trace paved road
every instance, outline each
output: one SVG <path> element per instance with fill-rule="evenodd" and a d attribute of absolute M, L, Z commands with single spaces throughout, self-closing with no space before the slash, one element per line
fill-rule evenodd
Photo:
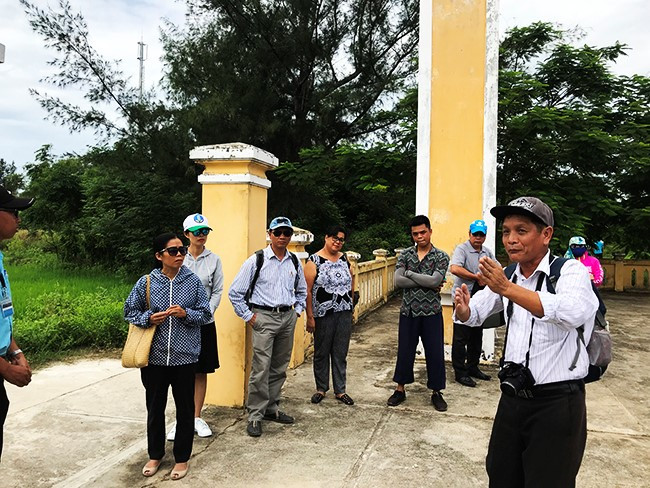
<path fill-rule="evenodd" d="M 384 405 L 393 388 L 391 380 L 395 359 L 398 304 L 395 300 L 364 320 L 354 331 L 349 358 L 348 392 L 357 402 L 352 408 L 335 401 L 330 394 L 319 406 L 308 402 L 314 388 L 310 362 L 288 373 L 283 409 L 297 417 L 295 425 L 264 424 L 264 435 L 256 440 L 244 435 L 246 422 L 242 410 L 208 407 L 204 415 L 216 433 L 211 439 L 196 439 L 190 471 L 186 479 L 173 483 L 168 476 L 172 466 L 171 448 L 162 470 L 152 479 L 143 478 L 139 472 L 146 459 L 144 395 L 137 371 L 123 370 L 116 359 L 82 361 L 71 365 L 57 365 L 38 372 L 27 389 L 8 388 L 12 404 L 5 431 L 5 451 L 1 467 L 4 481 L 13 486 L 74 488 L 79 487 L 199 486 L 236 487 L 479 487 L 488 486 L 483 463 L 498 396 L 497 381 L 482 382 L 473 390 L 450 381 L 444 395 L 450 407 L 447 413 L 434 412 L 425 386 L 424 364 L 417 362 L 416 383 L 409 388 L 407 401 L 395 409 Z M 609 317 L 615 341 L 614 361 L 603 381 L 588 386 L 588 445 L 577 485 L 590 488 L 648 486 L 650 477 L 650 411 L 648 404 L 650 345 L 650 295 L 608 295 Z M 494 375 L 495 367 L 485 368 Z"/>

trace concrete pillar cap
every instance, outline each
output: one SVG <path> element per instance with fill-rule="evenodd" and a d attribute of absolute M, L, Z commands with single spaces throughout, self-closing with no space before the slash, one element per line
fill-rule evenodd
<path fill-rule="evenodd" d="M 377 257 L 386 257 L 390 254 L 388 250 L 379 248 L 381 249 L 379 249 L 373 250 L 373 255 L 375 255 Z"/>
<path fill-rule="evenodd" d="M 269 152 L 252 145 L 238 142 L 232 143 L 218 144 L 198 146 L 190 151 L 190 159 L 198 161 L 221 160 L 241 160 L 256 161 L 271 168 L 277 167 L 279 163 L 279 159 Z"/>
<path fill-rule="evenodd" d="M 353 251 L 346 251 L 345 253 L 349 261 L 358 261 L 360 258 L 361 260 L 361 254 L 358 253 Z"/>

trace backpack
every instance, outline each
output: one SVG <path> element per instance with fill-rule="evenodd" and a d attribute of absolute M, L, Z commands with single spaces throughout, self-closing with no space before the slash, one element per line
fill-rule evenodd
<path fill-rule="evenodd" d="M 599 305 L 595 319 L 594 328 L 590 338 L 589 343 L 585 343 L 584 334 L 584 325 L 577 328 L 577 340 L 575 356 L 569 369 L 572 371 L 576 366 L 580 352 L 580 343 L 585 344 L 589 359 L 589 368 L 587 376 L 584 379 L 585 383 L 596 381 L 600 379 L 604 373 L 612 358 L 612 341 L 605 316 L 607 309 L 598 290 L 592 281 L 592 290 L 598 299 Z M 547 292 L 555 294 L 555 286 L 560 276 L 562 267 L 569 258 L 560 258 L 550 255 L 550 273 L 546 278 Z M 516 268 L 516 262 L 506 267 L 504 271 L 507 278 L 511 280 Z"/>
<path fill-rule="evenodd" d="M 261 270 L 264 260 L 264 250 L 262 249 L 255 252 L 256 260 L 256 269 L 253 278 L 249 287 L 244 297 L 245 302 L 250 306 L 250 300 Z M 293 253 L 287 250 L 296 270 L 296 275 L 294 285 L 294 290 L 297 289 L 299 278 L 299 264 L 297 256 Z"/>

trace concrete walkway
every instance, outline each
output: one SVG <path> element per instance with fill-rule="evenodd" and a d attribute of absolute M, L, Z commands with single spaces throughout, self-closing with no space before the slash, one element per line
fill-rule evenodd
<path fill-rule="evenodd" d="M 172 466 L 171 443 L 163 467 L 155 477 L 148 479 L 139 474 L 146 460 L 144 391 L 137 371 L 123 370 L 116 359 L 84 361 L 71 365 L 57 365 L 37 372 L 28 388 L 7 387 L 12 404 L 6 426 L 4 454 L 0 470 L 7 485 L 33 487 L 163 487 L 168 486 L 217 487 L 487 487 L 484 460 L 498 396 L 498 381 L 481 382 L 477 388 L 465 388 L 455 383 L 448 364 L 447 413 L 434 412 L 425 386 L 424 364 L 417 362 L 416 383 L 407 389 L 407 402 L 393 409 L 384 404 L 393 390 L 392 376 L 396 351 L 398 304 L 395 300 L 361 322 L 354 331 L 349 358 L 348 392 L 357 402 L 352 408 L 334 400 L 332 393 L 318 406 L 308 402 L 314 388 L 310 362 L 289 373 L 282 408 L 297 418 L 293 426 L 264 423 L 264 435 L 256 440 L 245 435 L 246 420 L 242 410 L 208 407 L 204 416 L 216 433 L 211 439 L 196 439 L 188 477 L 175 483 L 168 478 Z M 588 445 L 577 485 L 587 488 L 648 486 L 650 475 L 650 409 L 648 403 L 650 347 L 650 297 L 642 295 L 611 295 L 606 296 L 615 344 L 614 360 L 604 380 L 588 386 Z M 494 376 L 497 370 L 492 366 L 484 369 Z"/>

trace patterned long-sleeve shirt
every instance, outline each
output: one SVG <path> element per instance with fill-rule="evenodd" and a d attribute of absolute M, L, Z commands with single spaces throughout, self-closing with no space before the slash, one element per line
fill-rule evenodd
<path fill-rule="evenodd" d="M 431 249 L 420 262 L 418 257 L 417 246 L 413 246 L 403 251 L 400 255 L 397 262 L 396 270 L 403 269 L 407 272 L 411 272 L 430 276 L 434 276 L 437 272 L 443 280 L 449 264 L 449 258 L 448 254 L 434 246 Z M 439 291 L 429 288 L 421 286 L 404 288 L 402 304 L 400 310 L 401 314 L 407 316 L 428 316 L 436 314 L 442 311 L 441 299 Z"/>

